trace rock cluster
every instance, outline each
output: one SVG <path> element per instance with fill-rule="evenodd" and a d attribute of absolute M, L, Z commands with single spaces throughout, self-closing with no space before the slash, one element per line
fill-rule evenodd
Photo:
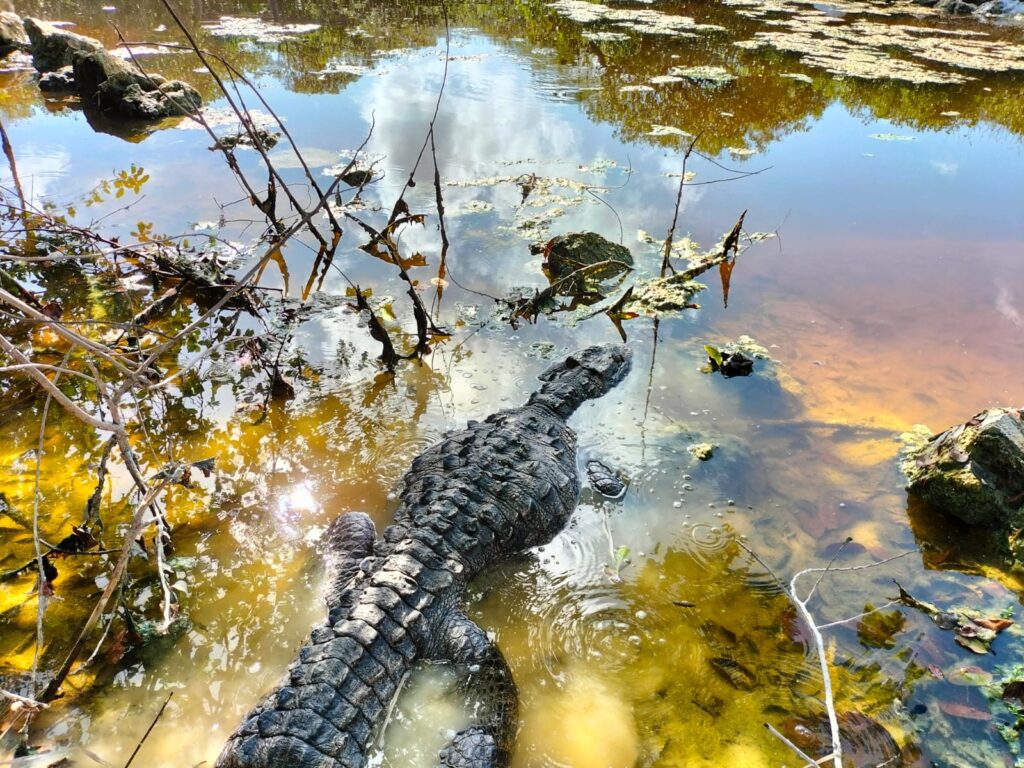
<path fill-rule="evenodd" d="M 39 87 L 45 91 L 74 91 L 88 104 L 106 113 L 128 118 L 150 120 L 190 114 L 201 106 L 201 97 L 191 85 L 181 81 L 169 80 L 158 74 L 148 73 L 108 52 L 99 41 L 33 18 L 20 19 L 15 13 L 0 13 L 0 56 L 15 50 L 25 50 L 31 53 L 33 64 L 40 74 Z"/>

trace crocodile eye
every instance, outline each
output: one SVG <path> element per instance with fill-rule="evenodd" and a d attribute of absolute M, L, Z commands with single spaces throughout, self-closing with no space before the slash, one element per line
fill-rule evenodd
<path fill-rule="evenodd" d="M 579 361 L 574 358 L 575 357 L 569 356 L 565 361 L 565 369 L 573 369 L 579 367 L 580 365 Z"/>

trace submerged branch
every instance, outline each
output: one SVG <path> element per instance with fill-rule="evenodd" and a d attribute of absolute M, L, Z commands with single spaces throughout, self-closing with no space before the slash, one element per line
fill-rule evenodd
<path fill-rule="evenodd" d="M 872 569 L 912 554 L 917 550 L 909 550 L 871 563 L 833 568 L 833 564 L 846 545 L 852 542 L 852 538 L 847 538 L 825 567 L 807 568 L 794 573 L 787 587 L 756 552 L 741 540 L 736 539 L 736 543 L 762 566 L 770 574 L 786 595 L 811 635 L 818 660 L 824 688 L 824 703 L 828 720 L 832 750 L 829 754 L 817 759 L 811 758 L 769 724 L 765 724 L 770 732 L 793 750 L 809 767 L 818 766 L 831 761 L 835 768 L 842 768 L 843 754 L 840 731 L 832 681 L 823 637 L 822 630 L 851 622 L 891 606 L 894 601 L 875 609 L 842 620 L 821 624 L 817 624 L 808 605 L 822 579 L 829 573 L 849 572 Z M 806 597 L 800 598 L 797 591 L 797 583 L 801 577 L 813 573 L 819 575 Z"/>
<path fill-rule="evenodd" d="M 147 729 L 139 741 L 134 750 L 125 764 L 123 768 L 129 768 L 140 750 L 152 731 L 155 727 L 162 716 L 173 695 L 174 691 L 170 692 Z"/>

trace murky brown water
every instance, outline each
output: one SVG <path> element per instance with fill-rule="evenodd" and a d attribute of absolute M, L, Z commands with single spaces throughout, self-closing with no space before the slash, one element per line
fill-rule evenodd
<path fill-rule="evenodd" d="M 997 613 L 1018 604 L 1015 578 L 994 562 L 972 569 L 968 537 L 908 502 L 895 465 L 899 433 L 920 422 L 939 429 L 990 405 L 1017 403 L 1024 366 L 1024 75 L 970 71 L 970 82 L 934 85 L 838 76 L 777 50 L 736 47 L 771 26 L 724 4 L 660 2 L 649 7 L 725 28 L 693 37 L 575 21 L 536 1 L 511 4 L 452 4 L 452 57 L 436 133 L 451 247 L 444 295 L 435 296 L 440 243 L 428 177 L 407 199 L 427 225 L 402 233 L 403 252 L 423 254 L 427 266 L 411 270 L 441 324 L 455 331 L 422 365 L 403 364 L 390 382 L 374 361 L 379 349 L 347 301 L 345 280 L 330 270 L 299 312 L 314 260 L 308 244 L 294 243 L 262 279 L 285 296 L 267 313 L 273 329 L 291 333 L 283 356 L 298 396 L 260 416 L 266 382 L 236 354 L 218 351 L 197 377 L 143 407 L 147 429 L 138 446 L 153 473 L 168 459 L 218 458 L 216 475 L 167 498 L 183 592 L 181 630 L 140 649 L 118 647 L 119 618 L 93 664 L 68 678 L 67 697 L 37 722 L 33 738 L 90 764 L 81 747 L 114 765 L 123 764 L 169 691 L 175 695 L 138 759 L 149 766 L 209 765 L 239 716 L 277 681 L 323 608 L 314 539 L 338 512 L 361 508 L 386 525 L 407 463 L 443 431 L 525 399 L 537 372 L 568 349 L 618 337 L 606 318 L 562 315 L 513 328 L 493 319 L 495 295 L 547 283 L 528 243 L 571 230 L 596 231 L 633 249 L 641 278 L 656 274 L 661 256 L 636 231 L 662 238 L 672 216 L 684 140 L 663 126 L 699 134 L 705 155 L 689 163 L 698 183 L 738 176 L 720 166 L 763 174 L 686 189 L 679 231 L 710 247 L 746 208 L 746 229 L 780 234 L 739 257 L 726 306 L 713 272 L 695 310 L 663 319 L 626 322 L 636 368 L 621 388 L 575 417 L 583 459 L 600 458 L 630 478 L 627 496 L 613 503 L 587 491 L 568 531 L 539 552 L 488 575 L 474 588 L 469 612 L 497 637 L 519 683 L 523 710 L 515 766 L 773 766 L 798 762 L 763 729 L 821 716 L 821 683 L 808 641 L 794 630 L 789 603 L 735 538 L 743 539 L 781 578 L 825 562 L 848 535 L 855 543 L 843 566 L 915 551 L 883 568 L 829 576 L 812 606 L 823 623 L 854 615 L 892 596 L 891 578 L 936 603 Z M 254 77 L 319 173 L 360 144 L 374 121 L 367 149 L 385 175 L 363 193 L 370 221 L 385 218 L 418 153 L 442 79 L 444 25 L 437 8 L 416 3 L 281 4 L 271 4 L 278 21 L 323 25 L 270 43 L 200 35 Z M 133 231 L 210 233 L 243 244 L 259 234 L 252 214 L 205 133 L 172 123 L 135 135 L 36 89 L 31 72 L 0 73 L 0 109 L 28 196 L 129 240 Z M 990 670 L 1024 661 L 1016 627 L 999 636 L 994 657 L 971 657 L 924 617 L 907 610 L 905 627 L 879 648 L 851 623 L 825 632 L 840 711 L 859 711 L 881 722 L 905 749 L 907 765 L 1012 765 L 983 691 L 936 679 L 968 665 Z M 20 380 L 0 378 L 0 570 L 31 559 L 35 451 L 43 400 Z M 78 521 L 93 484 L 102 441 L 53 407 L 45 439 L 39 510 L 42 536 L 57 541 Z M 410 682 L 375 761 L 388 766 L 427 765 L 462 718 L 436 669 Z M 106 557 L 64 561 L 44 623 L 43 671 L 57 665 L 104 585 Z M 24 3 L 18 10 L 77 22 L 79 31 L 116 42 L 112 21 L 133 41 L 177 40 L 159 3 L 141 2 L 102 12 L 95 3 Z M 130 312 L 131 300 L 87 270 L 67 268 L 24 277 L 83 318 L 102 320 Z M 7 672 L 32 668 L 37 601 L 29 576 L 4 583 L 0 604 L 0 654 Z M 396 336 L 414 326 L 394 268 L 363 253 L 353 227 L 334 264 L 373 293 Z M 747 380 L 701 374 L 703 347 L 750 334 L 773 355 Z M 136 562 L 126 593 L 127 610 L 152 619 L 160 599 L 151 564 Z M 721 88 L 651 81 L 672 67 L 722 66 L 739 77 Z M 118 547 L 130 484 L 119 464 L 105 498 L 106 544 Z M 158 69 L 216 95 L 190 55 L 176 53 L 147 58 Z M 256 4 L 224 1 L 184 8 L 194 27 L 225 14 L 256 15 Z M 533 174 L 564 180 L 520 205 L 520 188 L 494 178 Z M 1022 46 L 1021 31 L 962 22 L 961 28 Z M 0 323 L 60 361 L 59 340 Z M 134 168 L 149 179 L 118 197 L 107 181 Z M 699 441 L 720 446 L 710 462 L 697 462 L 686 449 Z M 296 184 L 302 177 L 285 149 L 274 155 Z M 616 553 L 626 547 L 630 561 L 616 577 Z M 255 172 L 256 154 L 239 152 L 240 163 Z M 929 18 L 914 23 L 945 30 L 950 23 Z M 212 343 L 206 333 L 183 360 Z"/>

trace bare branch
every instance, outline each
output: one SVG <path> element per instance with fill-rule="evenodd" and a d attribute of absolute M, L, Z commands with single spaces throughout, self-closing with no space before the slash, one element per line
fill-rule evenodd
<path fill-rule="evenodd" d="M 72 401 L 49 379 L 16 347 L 4 336 L 0 333 L 0 348 L 17 363 L 25 368 L 26 372 L 36 382 L 66 410 L 81 421 L 99 430 L 123 434 L 123 427 L 117 424 L 105 421 L 88 413 Z"/>

